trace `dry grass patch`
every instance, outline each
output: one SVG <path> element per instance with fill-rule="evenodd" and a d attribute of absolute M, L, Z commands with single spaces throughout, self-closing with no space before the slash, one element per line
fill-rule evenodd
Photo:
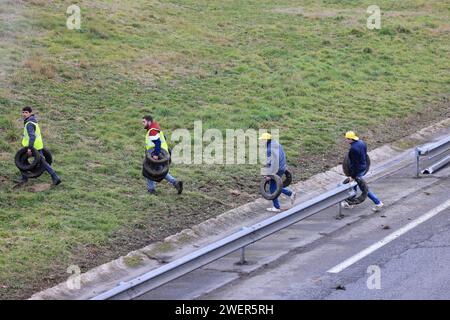
<path fill-rule="evenodd" d="M 42 57 L 38 56 L 30 56 L 25 62 L 25 67 L 29 68 L 33 74 L 34 76 L 41 77 L 45 77 L 49 79 L 54 79 L 56 75 L 56 72 L 54 66 L 50 64 L 43 61 Z"/>

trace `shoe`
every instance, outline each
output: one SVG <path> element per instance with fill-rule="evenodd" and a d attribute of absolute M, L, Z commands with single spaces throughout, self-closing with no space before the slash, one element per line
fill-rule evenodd
<path fill-rule="evenodd" d="M 276 207 L 272 207 L 265 209 L 270 212 L 274 212 L 277 213 L 281 212 L 281 209 L 275 208 Z"/>
<path fill-rule="evenodd" d="M 17 180 L 13 181 L 18 185 L 22 185 L 28 182 L 28 179 L 22 179 L 24 178 Z"/>
<path fill-rule="evenodd" d="M 178 194 L 181 194 L 183 190 L 183 183 L 182 181 L 178 181 L 176 182 L 175 182 L 174 186 L 178 192 Z"/>
<path fill-rule="evenodd" d="M 15 182 L 15 186 L 14 184 L 13 189 L 19 188 L 26 184 L 28 181 L 28 179 L 25 180 L 23 179 L 14 181 Z"/>
<path fill-rule="evenodd" d="M 376 205 L 376 206 L 371 209 L 376 212 L 377 212 L 381 210 L 381 209 L 384 205 L 381 201 L 380 203 Z"/>
<path fill-rule="evenodd" d="M 342 201 L 341 203 L 341 207 L 347 209 L 353 209 L 354 207 L 354 205 L 351 205 L 346 202 L 347 201 Z"/>
<path fill-rule="evenodd" d="M 296 198 L 296 192 L 292 191 L 292 193 L 290 197 L 289 196 L 291 203 L 291 205 L 294 205 Z"/>
<path fill-rule="evenodd" d="M 157 194 L 156 190 L 148 190 L 148 193 L 152 195 L 156 195 Z"/>
<path fill-rule="evenodd" d="M 55 179 L 57 180 L 53 180 L 53 185 L 56 186 L 58 185 L 63 181 L 59 178 Z"/>

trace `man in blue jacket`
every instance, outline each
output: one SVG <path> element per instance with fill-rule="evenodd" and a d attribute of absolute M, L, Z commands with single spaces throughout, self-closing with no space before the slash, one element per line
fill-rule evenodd
<path fill-rule="evenodd" d="M 268 164 L 265 166 L 270 167 L 274 166 L 277 170 L 276 174 L 281 177 L 282 177 L 286 170 L 286 159 L 285 155 L 284 150 L 280 143 L 272 138 L 272 135 L 268 133 L 263 133 L 259 139 L 262 140 L 266 140 Z M 276 198 L 272 200 L 273 202 L 273 207 L 267 208 L 267 211 L 273 212 L 277 213 L 282 211 L 280 205 L 278 198 Z M 282 193 L 289 197 L 291 201 L 291 204 L 294 204 L 296 196 L 295 192 L 290 190 L 287 188 L 282 188 Z M 269 177 L 271 176 L 266 176 L 266 180 L 269 181 L 270 179 L 269 189 L 271 193 L 276 192 L 276 184 L 274 180 Z M 274 151 L 274 154 L 271 152 Z"/>
<path fill-rule="evenodd" d="M 28 147 L 28 156 L 31 156 L 32 154 L 31 148 L 38 150 L 43 158 L 42 160 L 42 164 L 46 170 L 51 176 L 53 183 L 53 185 L 57 185 L 61 183 L 61 179 L 57 175 L 50 165 L 46 162 L 44 157 L 43 150 L 44 146 L 40 128 L 34 114 L 32 114 L 32 107 L 24 107 L 22 110 L 22 115 L 24 122 L 24 129 L 22 143 L 23 147 Z M 22 174 L 22 178 L 19 184 L 23 184 L 27 182 L 28 178 Z"/>
<path fill-rule="evenodd" d="M 366 161 L 367 148 L 366 144 L 356 136 L 355 132 L 349 130 L 345 135 L 346 140 L 350 145 L 350 149 L 348 154 L 349 158 L 349 164 L 350 178 L 352 179 L 359 178 L 363 177 L 367 167 L 367 159 Z M 374 211 L 379 211 L 384 205 L 369 189 L 368 196 L 375 204 Z M 350 209 L 354 207 L 353 205 L 350 205 L 344 201 L 341 203 L 342 207 Z M 356 192 L 356 185 L 355 190 Z"/>

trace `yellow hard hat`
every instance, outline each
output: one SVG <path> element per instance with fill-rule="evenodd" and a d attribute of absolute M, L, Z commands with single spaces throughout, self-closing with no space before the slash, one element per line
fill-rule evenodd
<path fill-rule="evenodd" d="M 355 132 L 351 131 L 348 131 L 347 133 L 346 131 L 345 138 L 353 140 L 359 140 L 359 137 L 356 136 Z"/>
<path fill-rule="evenodd" d="M 259 138 L 259 140 L 270 140 L 272 139 L 272 135 L 270 133 L 264 132 L 266 133 L 262 133 L 262 134 Z"/>

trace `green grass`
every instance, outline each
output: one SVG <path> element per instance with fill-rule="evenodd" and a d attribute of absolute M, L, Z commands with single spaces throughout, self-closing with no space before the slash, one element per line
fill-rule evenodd
<path fill-rule="evenodd" d="M 165 183 L 159 184 L 159 197 L 147 196 L 141 170 L 144 131 L 141 127 L 141 116 L 150 112 L 168 133 L 177 128 L 193 129 L 194 120 L 203 120 L 204 128 L 243 128 L 278 128 L 297 181 L 338 163 L 344 149 L 341 136 L 348 129 L 357 130 L 373 147 L 403 136 L 449 113 L 449 5 L 437 0 L 377 1 L 383 12 L 382 30 L 366 30 L 366 10 L 372 1 L 216 0 L 175 0 L 162 2 L 146 0 L 102 1 L 78 1 L 82 11 L 82 31 L 67 30 L 65 12 L 71 1 L 33 0 L 22 6 L 6 0 L 0 0 L 3 4 L 0 15 L 14 14 L 16 19 L 0 24 L 0 36 L 6 45 L 0 48 L 1 77 L 0 106 L 0 298 L 24 297 L 70 276 L 65 269 L 77 263 L 84 271 L 134 249 L 162 238 L 256 197 L 259 167 L 255 166 L 174 166 L 171 172 L 185 182 L 185 193 L 180 197 Z M 22 125 L 19 119 L 21 106 L 34 105 L 44 133 L 45 142 L 56 158 L 54 167 L 64 181 L 58 188 L 34 193 L 35 186 L 50 179 L 47 174 L 20 190 L 12 190 L 13 180 L 19 176 L 13 162 L 14 152 L 19 148 Z M 298 6 L 304 9 L 302 14 L 292 14 Z M 242 196 L 232 195 L 233 190 L 241 190 Z"/>

